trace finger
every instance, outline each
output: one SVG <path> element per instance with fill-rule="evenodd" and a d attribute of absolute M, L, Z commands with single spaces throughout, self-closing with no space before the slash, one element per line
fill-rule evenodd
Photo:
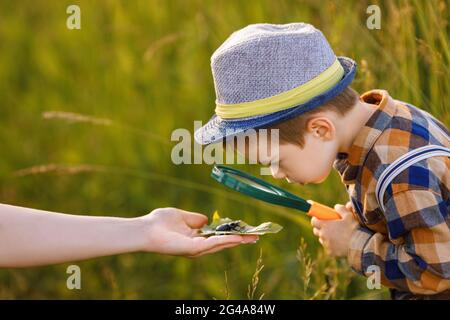
<path fill-rule="evenodd" d="M 228 248 L 230 248 L 238 246 L 241 243 L 230 243 L 232 244 L 228 244 L 219 246 L 203 251 L 191 256 L 188 257 L 192 258 L 196 258 L 207 254 L 211 254 L 222 250 Z"/>
<path fill-rule="evenodd" d="M 212 249 L 212 248 L 225 245 L 232 244 L 241 244 L 244 240 L 245 239 L 241 236 L 237 235 L 224 235 L 220 236 L 213 236 L 206 238 L 200 238 L 199 242 L 197 245 L 196 249 L 196 253 L 201 252 Z"/>
<path fill-rule="evenodd" d="M 253 243 L 259 240 L 259 236 L 257 235 L 242 235 L 243 241 L 242 239 L 242 243 Z"/>
<path fill-rule="evenodd" d="M 208 252 L 208 253 L 213 252 L 220 250 L 216 248 L 235 246 L 242 244 L 250 243 L 254 243 L 260 238 L 256 235 L 248 235 L 244 236 L 236 235 L 230 235 L 226 236 L 214 236 L 206 239 L 204 238 L 200 238 L 201 244 L 197 245 L 197 249 L 195 253 L 190 256 L 194 257 L 202 254 Z"/>
<path fill-rule="evenodd" d="M 220 236 L 212 236 L 208 238 L 202 237 L 198 237 L 193 239 L 194 243 L 190 246 L 194 248 L 191 252 L 192 252 L 191 256 L 194 256 L 202 252 L 208 251 L 218 247 L 230 245 L 236 245 L 248 243 L 253 243 L 257 241 L 259 237 L 255 235 L 246 235 L 245 237 L 238 235 L 224 235 Z"/>
<path fill-rule="evenodd" d="M 346 203 L 345 207 L 349 210 L 353 211 L 353 205 L 351 201 L 350 201 Z"/>
<path fill-rule="evenodd" d="M 311 220 L 311 225 L 316 228 L 319 229 L 323 226 L 321 225 L 323 225 L 321 220 L 315 217 L 314 216 Z"/>
<path fill-rule="evenodd" d="M 326 239 L 322 238 L 319 238 L 319 241 L 320 243 L 326 251 L 328 254 L 329 250 L 328 252 L 329 248 L 329 244 Z"/>
<path fill-rule="evenodd" d="M 352 213 L 348 211 L 350 210 L 345 207 L 345 206 L 340 204 L 336 204 L 334 207 L 334 208 L 341 216 L 343 218 L 349 214 L 350 213 Z"/>
<path fill-rule="evenodd" d="M 185 210 L 178 209 L 181 214 L 183 219 L 189 227 L 194 228 L 199 228 L 206 224 L 208 222 L 208 218 L 205 215 L 197 213 L 185 211 Z"/>
<path fill-rule="evenodd" d="M 313 229 L 313 234 L 318 237 L 320 237 L 321 236 L 320 229 L 314 228 Z"/>

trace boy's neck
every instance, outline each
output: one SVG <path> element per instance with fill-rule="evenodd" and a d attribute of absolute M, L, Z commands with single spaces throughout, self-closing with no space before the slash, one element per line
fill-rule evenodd
<path fill-rule="evenodd" d="M 374 112 L 378 107 L 377 105 L 367 103 L 361 100 L 358 100 L 355 105 L 349 113 L 344 117 L 340 118 L 340 121 L 338 125 L 339 129 L 338 132 L 342 133 L 340 146 L 338 152 L 343 153 L 348 153 L 356 138 L 362 129 Z"/>

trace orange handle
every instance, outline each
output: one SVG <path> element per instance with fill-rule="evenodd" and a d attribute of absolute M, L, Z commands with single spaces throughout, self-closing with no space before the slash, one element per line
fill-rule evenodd
<path fill-rule="evenodd" d="M 341 219 L 341 216 L 333 209 L 329 207 L 319 203 L 318 203 L 311 200 L 308 201 L 311 205 L 310 209 L 307 214 L 308 216 L 315 217 L 321 220 L 337 220 Z"/>

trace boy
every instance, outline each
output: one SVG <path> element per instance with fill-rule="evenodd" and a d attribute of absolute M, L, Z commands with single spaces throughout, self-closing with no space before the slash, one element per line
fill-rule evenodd
<path fill-rule="evenodd" d="M 212 55 L 211 62 L 216 94 L 216 113 L 207 124 L 196 132 L 195 137 L 199 143 L 206 144 L 217 142 L 252 129 L 266 128 L 278 130 L 280 143 L 278 150 L 269 151 L 267 159 L 260 158 L 259 162 L 271 165 L 273 177 L 301 184 L 322 182 L 334 167 L 339 173 L 348 191 L 351 202 L 333 207 L 341 216 L 340 220 L 331 221 L 311 220 L 314 234 L 332 256 L 347 256 L 352 269 L 366 276 L 372 274 L 373 265 L 381 271 L 381 282 L 391 289 L 392 299 L 450 299 L 450 225 L 449 214 L 450 164 L 449 133 L 445 126 L 430 115 L 406 103 L 395 100 L 384 90 L 369 91 L 360 96 L 349 86 L 355 74 L 356 63 L 347 57 L 336 57 L 322 33 L 309 24 L 292 23 L 287 25 L 253 24 L 233 33 Z M 393 162 L 396 166 L 388 177 L 384 172 Z M 411 153 L 416 153 L 413 160 L 400 158 Z M 250 153 L 259 146 L 248 143 Z M 429 153 L 427 157 L 417 152 L 423 150 Z M 382 182 L 383 188 L 377 188 L 377 182 Z"/>

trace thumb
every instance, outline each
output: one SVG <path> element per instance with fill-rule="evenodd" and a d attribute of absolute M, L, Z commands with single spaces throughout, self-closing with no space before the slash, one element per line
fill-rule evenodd
<path fill-rule="evenodd" d="M 197 213 L 180 210 L 183 219 L 189 227 L 194 228 L 199 228 L 206 224 L 208 222 L 208 218 L 205 215 Z"/>
<path fill-rule="evenodd" d="M 335 210 L 340 214 L 342 218 L 345 218 L 347 216 L 352 214 L 352 213 L 347 207 L 347 205 L 336 204 L 334 207 Z"/>

